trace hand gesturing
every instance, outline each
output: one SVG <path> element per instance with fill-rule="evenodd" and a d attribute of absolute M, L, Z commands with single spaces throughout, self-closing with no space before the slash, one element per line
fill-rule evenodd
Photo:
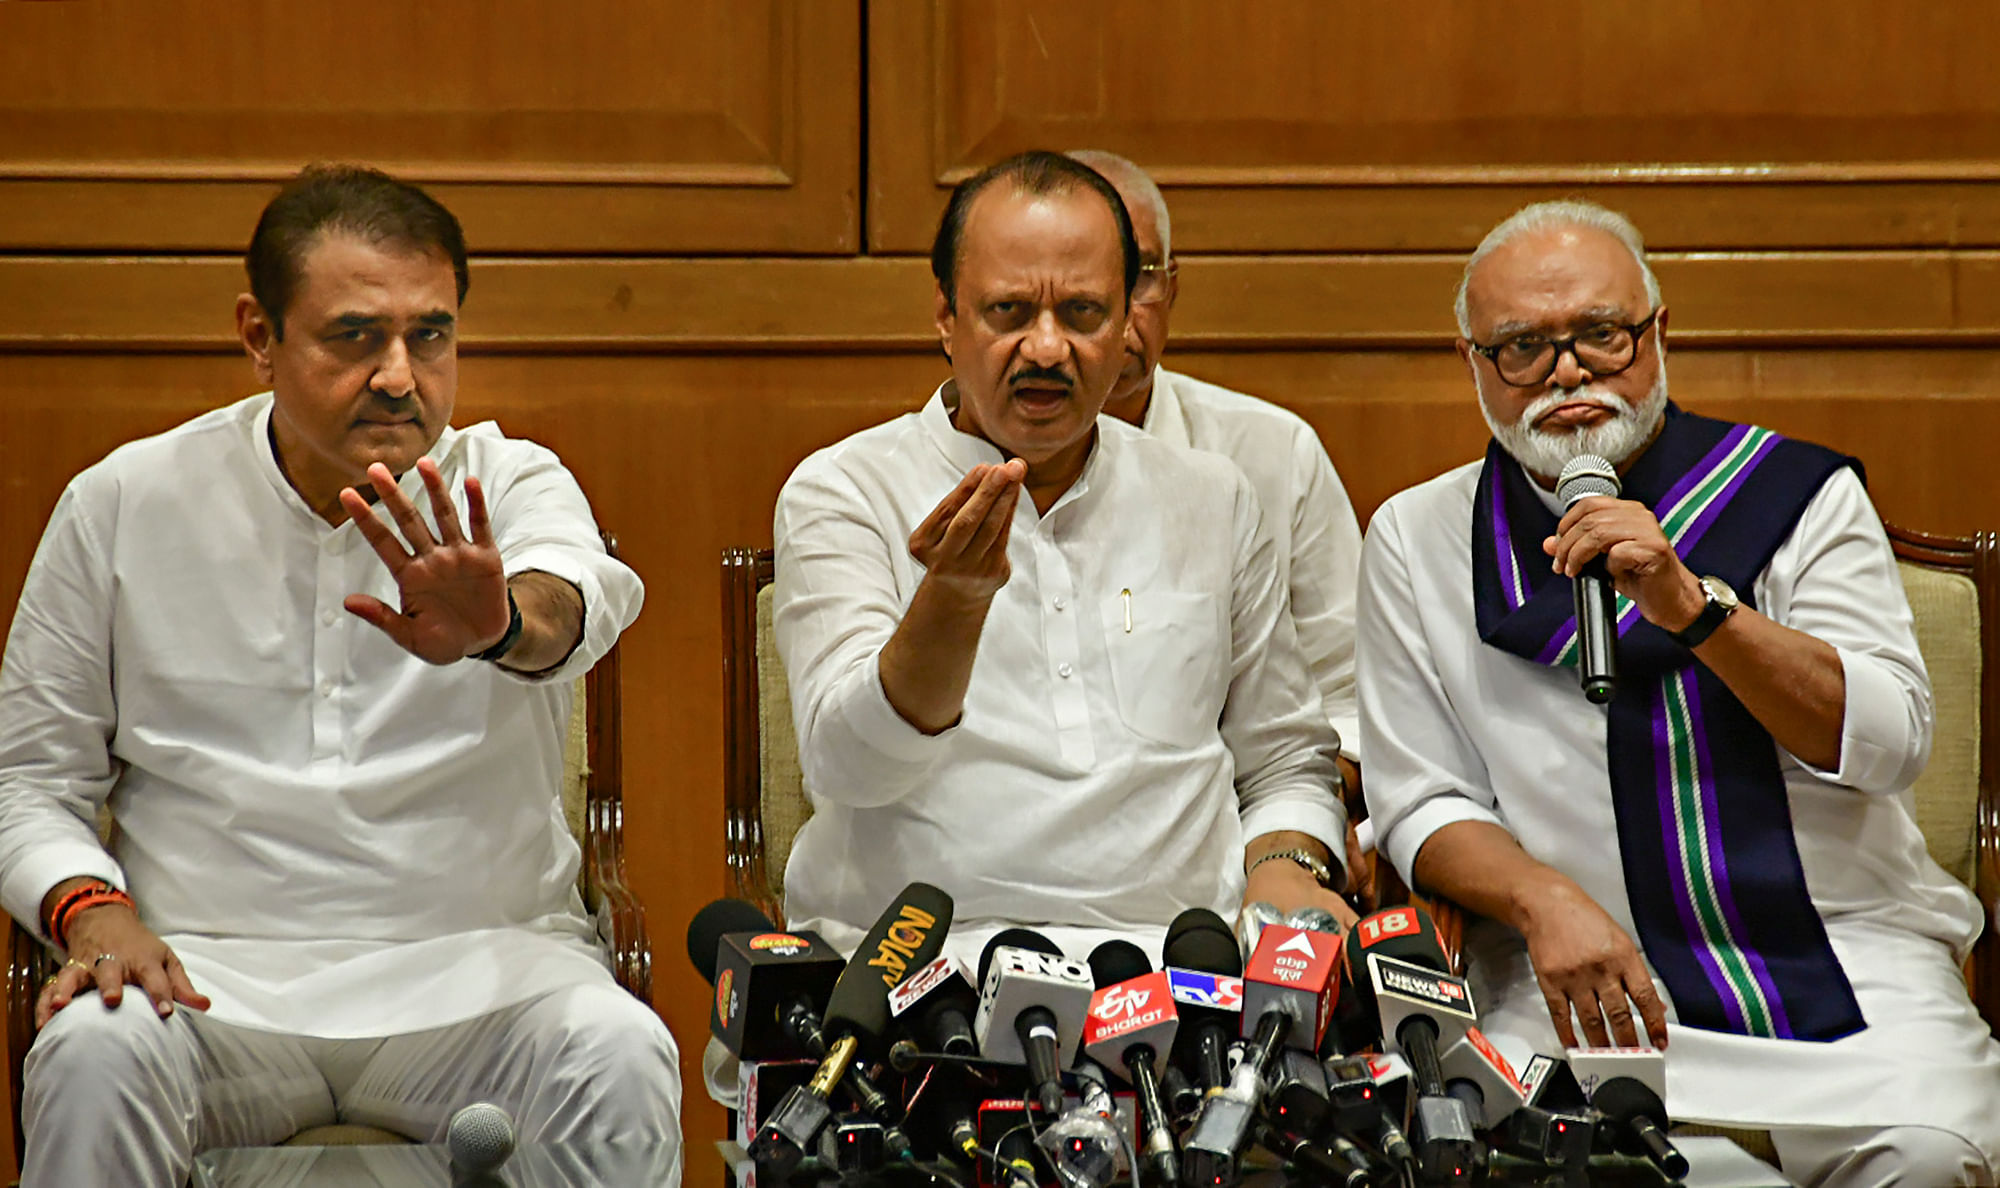
<path fill-rule="evenodd" d="M 343 605 L 351 613 L 377 627 L 407 651 L 432 664 L 450 664 L 494 645 L 505 634 L 511 617 L 501 554 L 493 542 L 481 485 L 476 478 L 466 477 L 465 486 L 470 537 L 463 531 L 435 461 L 423 457 L 416 466 L 428 492 L 439 532 L 435 539 L 412 503 L 401 491 L 385 465 L 373 464 L 368 472 L 371 485 L 410 545 L 408 552 L 352 486 L 341 491 L 341 504 L 395 578 L 400 596 L 400 612 L 373 596 L 349 595 Z"/>

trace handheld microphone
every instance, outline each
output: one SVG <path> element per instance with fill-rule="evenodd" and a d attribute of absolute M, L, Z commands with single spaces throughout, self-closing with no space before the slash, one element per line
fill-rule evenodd
<path fill-rule="evenodd" d="M 830 1038 L 825 1058 L 807 1083 L 790 1091 L 753 1137 L 749 1153 L 760 1166 L 770 1166 L 780 1178 L 789 1175 L 807 1155 L 832 1114 L 827 1101 L 836 1086 L 847 1079 L 858 1055 L 876 1050 L 888 1024 L 888 993 L 913 969 L 927 964 L 941 952 L 953 911 L 952 899 L 945 892 L 917 881 L 905 888 L 881 916 L 837 978 L 824 1017 L 824 1034 Z M 898 1157 L 908 1158 L 909 1142 L 898 1130 L 884 1139 Z"/>
<path fill-rule="evenodd" d="M 1361 920 L 1348 936 L 1344 952 L 1349 981 L 1379 1024 L 1384 1041 L 1400 1050 L 1409 1061 L 1417 1096 L 1412 1114 L 1412 1129 L 1419 1171 L 1431 1179 L 1449 1181 L 1480 1174 L 1486 1162 L 1465 1101 L 1448 1094 L 1439 1060 L 1440 1050 L 1461 1039 L 1477 1018 L 1463 980 L 1442 972 L 1447 966 L 1434 922 L 1420 907 L 1409 905 L 1377 912 Z"/>
<path fill-rule="evenodd" d="M 1243 959 L 1247 960 L 1255 951 L 1263 928 L 1272 924 L 1281 924 L 1286 922 L 1285 914 L 1268 902 L 1256 901 L 1244 905 L 1237 918 L 1236 933 Z"/>
<path fill-rule="evenodd" d="M 1615 697 L 1617 683 L 1615 590 L 1603 556 L 1594 557 L 1573 580 L 1577 631 L 1579 680 L 1588 702 L 1605 705 Z M 1602 457 L 1586 454 L 1571 459 L 1561 470 L 1556 494 L 1566 509 L 1581 499 L 1592 496 L 1618 497 L 1622 489 L 1616 470 Z"/>
<path fill-rule="evenodd" d="M 477 1181 L 488 1176 L 511 1156 L 516 1144 L 516 1130 L 512 1119 L 504 1109 L 491 1103 L 477 1102 L 463 1107 L 453 1114 L 448 1123 L 446 1140 L 454 1182 Z"/>
<path fill-rule="evenodd" d="M 1166 973 L 1153 972 L 1144 952 L 1126 940 L 1111 940 L 1097 946 L 1088 959 L 1098 989 L 1092 998 L 1083 1043 L 1090 1058 L 1110 1067 L 1123 1067 L 1136 1090 L 1141 1128 L 1143 1157 L 1166 1185 L 1179 1180 L 1179 1155 L 1161 1097 L 1156 1059 L 1171 1049 L 1179 1027 L 1178 1011 Z"/>
<path fill-rule="evenodd" d="M 1440 1068 L 1448 1092 L 1466 1102 L 1481 1128 L 1491 1131 L 1497 1128 L 1527 1101 L 1527 1092 L 1507 1061 L 1476 1026 L 1468 1026 L 1463 1035 L 1444 1049 L 1440 1056 Z"/>
<path fill-rule="evenodd" d="M 824 1003 L 846 961 L 816 933 L 780 931 L 757 907 L 739 899 L 719 899 L 699 910 L 688 926 L 687 943 L 690 962 L 716 990 L 711 1005 L 710 1032 L 741 1060 L 770 1061 L 824 1056 L 824 1050 L 814 1050 L 811 1035 L 819 1030 L 818 1003 Z"/>
<path fill-rule="evenodd" d="M 912 974 L 889 993 L 890 1014 L 903 1029 L 934 1050 L 953 1056 L 973 1056 L 978 1050 L 971 1019 L 977 1008 L 978 994 L 955 959 L 946 953 Z"/>
<path fill-rule="evenodd" d="M 1061 1069 L 1073 1062 L 1090 1004 L 1092 985 L 1088 967 L 1063 956 L 1059 948 L 1040 934 L 1024 929 L 1006 929 L 992 938 L 982 954 L 980 973 L 982 992 L 974 1027 L 982 1054 L 990 1060 L 1026 1063 L 1038 1106 L 1051 1117 L 1062 1114 Z"/>
<path fill-rule="evenodd" d="M 1592 1105 L 1603 1114 L 1620 1148 L 1642 1155 L 1672 1181 L 1684 1178 L 1689 1169 L 1688 1161 L 1663 1134 L 1669 1123 L 1663 1102 L 1654 1091 L 1636 1078 L 1620 1076 L 1603 1081 L 1593 1096 Z"/>
<path fill-rule="evenodd" d="M 1235 934 L 1216 913 L 1197 907 L 1183 912 L 1169 926 L 1163 953 L 1170 983 L 1183 1023 L 1171 1058 L 1198 1094 L 1219 1092 L 1227 1081 L 1226 1055 L 1230 1037 L 1237 1033 L 1242 1006 L 1242 959 Z"/>

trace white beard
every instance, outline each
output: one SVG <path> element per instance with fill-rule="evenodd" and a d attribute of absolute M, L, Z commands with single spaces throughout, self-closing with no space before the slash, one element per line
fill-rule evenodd
<path fill-rule="evenodd" d="M 1627 404 L 1621 396 L 1594 383 L 1575 389 L 1552 391 L 1534 401 L 1511 426 L 1499 423 L 1482 398 L 1479 402 L 1482 415 L 1502 449 L 1535 475 L 1556 476 L 1570 460 L 1585 454 L 1600 456 L 1615 466 L 1622 465 L 1650 440 L 1663 416 L 1668 397 L 1668 383 L 1663 365 L 1651 390 L 1637 406 Z M 1534 427 L 1539 418 L 1560 405 L 1579 402 L 1593 404 L 1613 412 L 1613 418 L 1600 424 L 1557 432 L 1547 432 Z"/>

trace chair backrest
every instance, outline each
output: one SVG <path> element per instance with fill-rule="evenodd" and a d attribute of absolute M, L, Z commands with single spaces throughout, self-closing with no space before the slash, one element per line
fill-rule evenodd
<path fill-rule="evenodd" d="M 2000 1031 L 2000 939 L 1993 936 L 1995 900 L 2000 898 L 2000 539 L 1991 533 L 1965 538 L 1933 536 L 1888 525 L 1888 531 L 1931 682 L 1935 705 L 1932 755 L 1928 766 L 1913 788 L 1918 823 L 1937 864 L 1976 892 L 1989 922 L 1968 966 L 1970 988 L 1983 1016 Z"/>
<path fill-rule="evenodd" d="M 771 550 L 729 549 L 723 554 L 725 839 L 731 894 L 758 904 L 777 921 L 783 922 L 784 872 L 793 840 L 813 811 L 804 791 L 786 677 L 772 635 L 771 590 L 774 568 Z"/>

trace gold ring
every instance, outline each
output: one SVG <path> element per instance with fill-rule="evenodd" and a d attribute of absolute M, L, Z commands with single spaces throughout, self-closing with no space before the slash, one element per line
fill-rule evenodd
<path fill-rule="evenodd" d="M 64 968 L 74 967 L 90 973 L 91 966 L 85 964 L 70 956 L 64 963 Z"/>
<path fill-rule="evenodd" d="M 60 974 L 50 974 L 42 983 L 42 988 L 46 990 L 51 987 L 58 981 Z"/>

